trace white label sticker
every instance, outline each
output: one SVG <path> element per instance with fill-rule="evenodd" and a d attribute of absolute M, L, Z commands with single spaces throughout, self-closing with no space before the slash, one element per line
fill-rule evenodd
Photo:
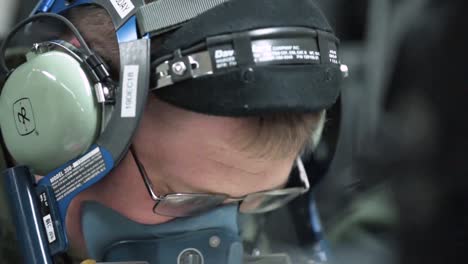
<path fill-rule="evenodd" d="M 43 221 L 46 231 L 49 244 L 50 243 L 54 242 L 56 239 L 55 231 L 54 230 L 51 215 L 49 214 L 44 217 L 43 216 Z"/>
<path fill-rule="evenodd" d="M 232 49 L 216 49 L 214 53 L 216 65 L 217 70 L 218 69 L 237 66 L 237 63 L 235 55 L 235 51 Z"/>
<path fill-rule="evenodd" d="M 55 195 L 56 200 L 59 202 L 84 186 L 94 179 L 106 170 L 106 164 L 102 153 L 98 146 L 71 164 L 69 164 L 50 178 L 50 183 Z"/>
<path fill-rule="evenodd" d="M 127 65 L 124 69 L 123 88 L 122 101 L 121 118 L 134 118 L 136 115 L 137 95 L 138 81 L 139 65 Z"/>
<path fill-rule="evenodd" d="M 122 19 L 126 17 L 135 7 L 132 2 L 131 0 L 110 0 L 110 1 L 116 10 L 119 15 Z"/>
<path fill-rule="evenodd" d="M 76 168 L 91 158 L 95 155 L 99 153 L 100 151 L 99 147 L 97 147 L 78 160 L 73 163 L 73 168 Z"/>

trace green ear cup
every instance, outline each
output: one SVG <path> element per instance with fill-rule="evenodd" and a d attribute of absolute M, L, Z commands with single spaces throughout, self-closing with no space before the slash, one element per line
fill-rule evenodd
<path fill-rule="evenodd" d="M 22 65 L 13 72 L 7 80 L 0 96 L 0 126 L 8 150 L 17 163 L 30 166 L 36 174 L 43 175 L 85 152 L 94 142 L 99 133 L 101 118 L 101 109 L 95 98 L 94 90 L 79 62 L 69 55 L 58 51 L 53 51 L 38 55 L 29 52 L 28 62 Z"/>

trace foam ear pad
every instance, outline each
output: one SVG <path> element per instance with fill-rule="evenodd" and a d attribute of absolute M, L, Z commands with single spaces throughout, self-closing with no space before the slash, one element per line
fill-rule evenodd
<path fill-rule="evenodd" d="M 94 90 L 85 72 L 78 61 L 68 54 L 58 51 L 52 51 L 42 54 L 28 53 L 28 61 L 20 66 L 10 75 L 3 88 L 0 97 L 0 127 L 8 152 L 17 163 L 30 166 L 36 174 L 43 175 L 85 152 L 94 142 L 97 137 L 100 127 L 101 109 L 95 98 Z"/>

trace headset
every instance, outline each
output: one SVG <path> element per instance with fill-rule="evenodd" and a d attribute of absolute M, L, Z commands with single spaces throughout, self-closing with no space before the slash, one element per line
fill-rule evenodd
<path fill-rule="evenodd" d="M 50 40 L 32 45 L 31 51 L 26 54 L 27 61 L 12 71 L 5 63 L 4 55 L 0 56 L 0 65 L 8 77 L 0 94 L 1 132 L 6 155 L 17 164 L 28 167 L 13 167 L 10 161 L 9 166 L 16 169 L 7 171 L 12 179 L 6 181 L 6 192 L 18 194 L 10 200 L 14 203 L 21 204 L 24 199 L 21 195 L 28 194 L 37 198 L 20 211 L 12 212 L 16 220 L 29 215 L 29 223 L 17 225 L 17 230 L 36 233 L 36 241 L 24 241 L 22 248 L 34 247 L 26 253 L 27 259 L 34 260 L 41 256 L 45 259 L 49 259 L 44 252 L 54 255 L 69 248 L 64 223 L 66 212 L 71 201 L 78 193 L 92 185 L 109 173 L 124 156 L 139 122 L 147 98 L 149 83 L 149 39 L 137 36 L 134 15 L 136 8 L 143 5 L 143 1 L 130 1 L 133 10 L 123 17 L 113 5 L 114 1 L 41 1 L 31 16 L 17 25 L 6 38 L 1 49 L 3 54 L 11 38 L 31 22 L 46 18 L 62 24 L 68 28 L 80 43 L 79 48 L 62 40 Z M 103 7 L 110 12 L 119 40 L 121 71 L 119 84 L 109 76 L 109 68 L 101 58 L 89 48 L 86 42 L 73 24 L 58 14 L 68 9 L 83 4 L 95 4 Z M 45 176 L 40 182 L 30 179 L 32 174 Z M 30 245 L 45 245 L 49 250 L 40 249 Z M 25 192 L 13 192 L 18 188 L 27 188 Z M 19 174 L 30 175 L 22 178 Z"/>
<path fill-rule="evenodd" d="M 17 25 L 4 41 L 1 48 L 0 66 L 8 78 L 0 93 L 0 126 L 2 147 L 10 159 L 9 170 L 5 173 L 7 181 L 7 192 L 12 203 L 18 205 L 13 210 L 19 232 L 29 239 L 22 240 L 22 250 L 31 263 L 50 263 L 50 257 L 66 250 L 68 245 L 64 221 L 69 204 L 76 195 L 105 177 L 120 162 L 127 152 L 142 115 L 148 94 L 152 92 L 162 99 L 177 106 L 202 113 L 226 116 L 247 116 L 281 111 L 298 112 L 311 112 L 320 111 L 333 105 L 339 95 L 339 81 L 349 73 L 347 67 L 341 63 L 338 54 L 339 41 L 322 15 L 309 0 L 299 0 L 295 6 L 280 0 L 274 5 L 267 0 L 253 1 L 246 10 L 246 0 L 161 0 L 146 4 L 141 0 L 44 0 L 39 2 L 31 16 Z M 87 4 L 102 6 L 112 18 L 120 50 L 120 72 L 119 81 L 111 79 L 108 67 L 102 58 L 91 49 L 74 25 L 60 14 L 72 8 Z M 50 40 L 34 44 L 26 56 L 27 61 L 15 69 L 11 69 L 6 65 L 4 55 L 10 39 L 31 23 L 43 19 L 50 19 L 67 27 L 80 43 L 80 48 L 62 40 Z M 162 45 L 151 49 L 151 39 L 169 35 Z M 33 174 L 46 176 L 37 183 L 32 178 Z M 256 15 L 261 9 L 263 16 Z"/>

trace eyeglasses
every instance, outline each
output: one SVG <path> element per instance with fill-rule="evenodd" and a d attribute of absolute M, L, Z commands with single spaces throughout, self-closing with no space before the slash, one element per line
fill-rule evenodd
<path fill-rule="evenodd" d="M 266 191 L 254 193 L 241 197 L 234 197 L 224 194 L 185 193 L 178 193 L 168 194 L 161 196 L 156 195 L 153 189 L 153 185 L 143 165 L 139 160 L 132 146 L 131 152 L 150 196 L 156 202 L 152 211 L 156 214 L 173 217 L 186 217 L 195 215 L 215 208 L 227 202 L 229 203 L 238 202 L 240 212 L 248 214 L 255 214 L 268 212 L 280 208 L 292 200 L 305 193 L 310 189 L 310 185 L 308 179 L 302 160 L 299 158 L 296 159 L 296 164 L 292 174 L 298 174 L 302 186 L 298 187 L 291 187 L 283 189 Z"/>

